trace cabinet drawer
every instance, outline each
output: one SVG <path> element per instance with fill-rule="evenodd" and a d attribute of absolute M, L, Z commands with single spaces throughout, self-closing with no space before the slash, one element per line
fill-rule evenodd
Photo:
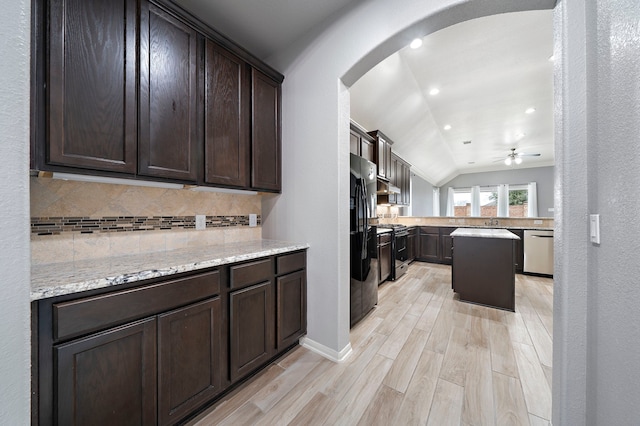
<path fill-rule="evenodd" d="M 287 273 L 306 268 L 306 259 L 305 252 L 299 252 L 291 254 L 284 255 L 277 257 L 277 275 L 287 274 Z"/>
<path fill-rule="evenodd" d="M 439 228 L 437 227 L 420 227 L 420 234 L 439 234 Z"/>
<path fill-rule="evenodd" d="M 386 233 L 384 234 L 380 234 L 378 237 L 378 243 L 379 245 L 387 243 L 390 243 L 392 238 L 391 237 L 392 233 Z"/>
<path fill-rule="evenodd" d="M 235 266 L 230 267 L 230 285 L 232 289 L 235 289 L 270 280 L 273 272 L 271 259 L 262 260 Z"/>
<path fill-rule="evenodd" d="M 220 290 L 220 279 L 218 270 L 206 273 L 142 287 L 125 290 L 67 302 L 53 304 L 53 338 L 57 341 L 103 329 L 165 311 L 218 294 Z"/>

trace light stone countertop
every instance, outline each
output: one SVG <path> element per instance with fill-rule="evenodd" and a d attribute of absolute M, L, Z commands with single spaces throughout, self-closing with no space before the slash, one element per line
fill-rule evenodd
<path fill-rule="evenodd" d="M 270 240 L 259 240 L 255 241 L 240 242 L 143 254 L 92 259 L 72 262 L 31 265 L 31 301 L 57 296 L 129 283 L 217 266 L 309 248 L 309 244 L 302 244 Z"/>
<path fill-rule="evenodd" d="M 475 228 L 458 228 L 450 234 L 453 237 L 472 237 L 487 238 L 510 239 L 520 239 L 520 237 L 505 229 L 497 229 Z"/>

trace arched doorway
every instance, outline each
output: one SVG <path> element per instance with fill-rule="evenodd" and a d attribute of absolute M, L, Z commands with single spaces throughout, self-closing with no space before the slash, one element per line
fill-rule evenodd
<path fill-rule="evenodd" d="M 283 194 L 277 197 L 266 197 L 263 201 L 263 235 L 267 238 L 301 240 L 309 243 L 308 295 L 309 299 L 308 334 L 304 344 L 332 359 L 341 360 L 349 353 L 349 288 L 347 181 L 341 174 L 348 166 L 349 95 L 347 87 L 381 59 L 405 45 L 413 38 L 465 20 L 497 13 L 554 8 L 555 1 L 496 1 L 459 3 L 446 0 L 429 3 L 405 0 L 358 3 L 323 29 L 317 31 L 273 59 L 273 64 L 286 75 L 283 90 Z"/>

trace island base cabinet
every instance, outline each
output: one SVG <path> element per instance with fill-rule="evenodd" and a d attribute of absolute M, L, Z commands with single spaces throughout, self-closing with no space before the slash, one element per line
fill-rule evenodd
<path fill-rule="evenodd" d="M 152 318 L 110 330 L 54 347 L 54 361 L 57 386 L 55 401 L 58 425 L 131 425 L 156 424 L 156 320 Z"/>
<path fill-rule="evenodd" d="M 273 327 L 274 309 L 272 302 L 272 285 L 270 280 L 259 284 L 230 293 L 230 337 L 230 380 L 234 382 L 248 374 L 270 359 L 274 352 L 273 335 L 272 331 Z"/>
<path fill-rule="evenodd" d="M 465 237 L 454 237 L 453 242 L 454 252 L 452 270 L 452 289 L 459 294 L 460 300 L 508 310 L 515 311 L 515 274 L 514 251 L 514 240 L 508 239 Z"/>
<path fill-rule="evenodd" d="M 221 391 L 221 365 L 220 358 L 221 308 L 220 298 L 218 297 L 158 316 L 158 401 L 159 425 L 172 424 L 184 417 L 211 399 Z"/>

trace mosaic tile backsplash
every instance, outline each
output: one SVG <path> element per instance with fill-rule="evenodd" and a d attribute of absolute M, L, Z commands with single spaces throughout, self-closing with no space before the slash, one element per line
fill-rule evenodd
<path fill-rule="evenodd" d="M 56 235 L 69 232 L 78 232 L 84 234 L 98 232 L 118 232 L 164 230 L 181 229 L 195 229 L 195 216 L 157 216 L 151 217 L 122 216 L 118 217 L 103 217 L 99 218 L 81 217 L 31 217 L 31 233 L 41 236 L 48 235 Z M 249 226 L 249 215 L 245 216 L 206 216 L 206 228 L 242 226 Z M 257 215 L 257 224 L 261 225 L 261 217 Z"/>
<path fill-rule="evenodd" d="M 48 178 L 30 177 L 31 226 L 31 254 L 32 264 L 65 262 L 109 256 L 154 252 L 189 247 L 203 247 L 208 245 L 257 240 L 262 239 L 261 222 L 261 195 L 252 195 L 190 191 L 186 189 L 171 189 L 60 180 Z M 206 230 L 195 230 L 195 215 L 206 215 Z M 257 214 L 258 227 L 248 227 L 250 214 Z"/>

